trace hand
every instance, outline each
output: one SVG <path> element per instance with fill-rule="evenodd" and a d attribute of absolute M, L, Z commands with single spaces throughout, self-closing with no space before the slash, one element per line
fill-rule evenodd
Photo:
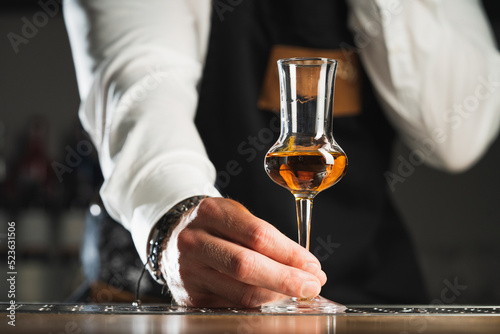
<path fill-rule="evenodd" d="M 321 270 L 319 261 L 308 251 L 279 232 L 275 227 L 251 214 L 244 206 L 232 200 L 221 198 L 206 198 L 196 208 L 184 216 L 174 229 L 161 258 L 160 267 L 175 300 L 181 305 L 205 307 L 257 307 L 265 303 L 282 298 L 286 295 L 296 297 L 313 297 L 319 294 L 321 287 L 326 281 L 326 274 Z"/>

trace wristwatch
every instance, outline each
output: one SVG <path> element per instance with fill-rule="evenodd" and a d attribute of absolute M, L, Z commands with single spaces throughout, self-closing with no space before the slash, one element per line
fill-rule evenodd
<path fill-rule="evenodd" d="M 169 238 L 173 229 L 179 221 L 182 215 L 199 204 L 204 199 L 209 196 L 193 196 L 178 203 L 163 216 L 154 227 L 150 234 L 148 262 L 149 262 L 150 270 L 154 279 L 159 283 L 165 285 L 166 281 L 161 272 L 159 265 L 165 241 Z"/>

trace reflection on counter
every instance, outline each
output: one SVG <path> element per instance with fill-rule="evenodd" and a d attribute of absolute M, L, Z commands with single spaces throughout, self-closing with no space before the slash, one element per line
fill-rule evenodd
<path fill-rule="evenodd" d="M 32 333 L 34 329 L 41 333 L 53 332 L 94 333 L 216 333 L 362 333 L 396 334 L 407 333 L 460 333 L 497 334 L 500 327 L 500 308 L 492 307 L 385 307 L 349 307 L 345 313 L 333 315 L 321 314 L 271 314 L 261 313 L 259 309 L 215 309 L 176 307 L 159 305 L 147 305 L 135 307 L 131 305 L 75 305 L 40 304 L 36 305 L 18 305 L 16 311 L 20 320 L 16 325 L 16 333 Z M 0 314 L 5 312 L 8 304 L 0 305 Z M 6 323 L 0 323 L 0 330 L 6 327 Z"/>

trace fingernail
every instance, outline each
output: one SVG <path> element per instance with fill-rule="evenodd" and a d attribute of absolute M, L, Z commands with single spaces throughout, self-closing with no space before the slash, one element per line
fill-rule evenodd
<path fill-rule="evenodd" d="M 320 291 L 320 286 L 314 281 L 307 281 L 302 284 L 301 291 L 301 297 L 304 298 L 310 298 L 314 297 L 318 295 Z"/>
<path fill-rule="evenodd" d="M 309 262 L 304 265 L 302 269 L 310 273 L 315 274 L 319 271 L 320 271 L 320 267 L 319 265 L 315 263 Z"/>

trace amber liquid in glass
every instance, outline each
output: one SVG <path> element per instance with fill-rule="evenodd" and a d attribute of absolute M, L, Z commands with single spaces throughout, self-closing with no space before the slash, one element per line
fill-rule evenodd
<path fill-rule="evenodd" d="M 345 154 L 341 152 L 328 152 L 324 150 L 318 151 L 285 151 L 268 153 L 265 160 L 265 167 L 268 174 L 273 181 L 294 193 L 304 193 L 308 192 L 317 193 L 335 184 L 345 173 L 347 165 L 347 159 Z"/>

